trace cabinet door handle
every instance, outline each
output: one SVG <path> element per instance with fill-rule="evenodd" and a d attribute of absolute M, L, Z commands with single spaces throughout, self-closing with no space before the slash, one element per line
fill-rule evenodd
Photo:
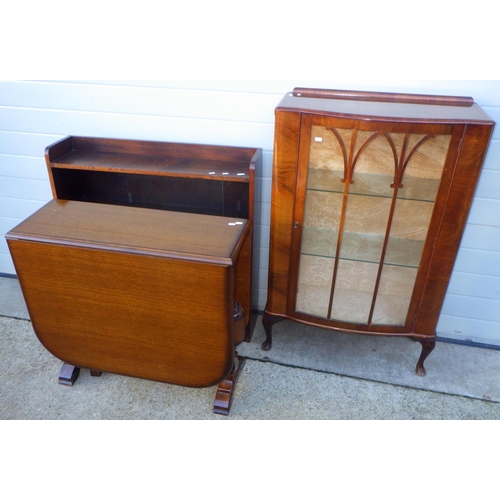
<path fill-rule="evenodd" d="M 296 221 L 294 224 L 294 229 L 298 229 L 300 226 L 299 222 Z"/>

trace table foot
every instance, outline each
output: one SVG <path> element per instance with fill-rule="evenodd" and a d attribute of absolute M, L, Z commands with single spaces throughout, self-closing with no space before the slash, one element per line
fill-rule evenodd
<path fill-rule="evenodd" d="M 72 386 L 77 379 L 80 373 L 80 368 L 64 363 L 63 364 L 60 371 L 58 380 L 59 384 L 63 385 Z"/>
<path fill-rule="evenodd" d="M 233 369 L 225 379 L 219 383 L 214 403 L 213 413 L 228 416 L 229 414 L 236 383 L 239 375 L 245 363 L 246 359 L 237 355 L 236 355 Z"/>

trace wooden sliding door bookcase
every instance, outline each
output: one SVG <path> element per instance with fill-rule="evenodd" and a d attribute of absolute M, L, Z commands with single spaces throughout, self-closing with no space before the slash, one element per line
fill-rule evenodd
<path fill-rule="evenodd" d="M 409 336 L 422 343 L 422 354 L 417 364 L 417 374 L 425 375 L 424 361 L 434 347 L 438 319 L 494 123 L 470 98 L 297 89 L 284 98 L 276 110 L 275 148 L 274 155 L 268 300 L 263 321 L 267 336 L 263 349 L 271 349 L 273 323 L 286 318 L 331 329 L 367 334 Z"/>

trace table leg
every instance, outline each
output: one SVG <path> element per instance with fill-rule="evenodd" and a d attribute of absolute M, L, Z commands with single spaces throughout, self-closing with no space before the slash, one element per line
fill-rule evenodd
<path fill-rule="evenodd" d="M 80 368 L 64 363 L 63 364 L 60 371 L 58 380 L 59 384 L 63 385 L 72 386 L 77 379 L 80 373 Z"/>
<path fill-rule="evenodd" d="M 213 413 L 228 416 L 229 414 L 235 387 L 238 377 L 245 363 L 246 359 L 237 355 L 236 355 L 233 369 L 225 379 L 219 383 L 214 403 Z"/>

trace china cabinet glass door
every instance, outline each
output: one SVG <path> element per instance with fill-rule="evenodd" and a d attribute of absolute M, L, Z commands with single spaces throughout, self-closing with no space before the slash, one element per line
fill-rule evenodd
<path fill-rule="evenodd" d="M 312 124 L 300 157 L 307 158 L 307 180 L 305 193 L 295 305 L 296 312 L 321 319 L 365 325 L 405 325 L 440 182 L 443 172 L 451 136 L 377 130 L 372 127 L 368 130 L 335 126 Z"/>

